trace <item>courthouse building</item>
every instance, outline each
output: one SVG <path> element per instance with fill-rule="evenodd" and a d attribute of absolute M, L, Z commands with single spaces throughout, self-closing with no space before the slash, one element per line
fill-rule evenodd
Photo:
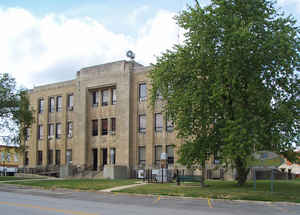
<path fill-rule="evenodd" d="M 27 148 L 23 165 L 30 168 L 72 164 L 79 167 L 96 170 L 100 170 L 107 164 L 125 166 L 130 170 L 142 168 L 155 168 L 160 166 L 160 154 L 166 151 L 169 167 L 176 165 L 176 145 L 180 144 L 173 129 L 173 123 L 165 118 L 161 110 L 162 100 L 158 99 L 154 108 L 150 104 L 149 88 L 151 88 L 148 73 L 152 67 L 146 67 L 133 61 L 119 61 L 85 68 L 77 72 L 76 78 L 72 80 L 36 87 L 28 92 L 31 106 L 34 110 L 35 122 L 27 131 L 25 144 Z"/>

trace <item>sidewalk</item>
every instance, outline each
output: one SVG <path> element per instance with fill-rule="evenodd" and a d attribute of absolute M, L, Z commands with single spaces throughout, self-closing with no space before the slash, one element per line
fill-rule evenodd
<path fill-rule="evenodd" d="M 43 180 L 63 180 L 60 178 L 36 178 L 32 179 L 26 179 L 14 180 L 0 181 L 0 183 L 16 182 L 18 182 L 30 181 Z"/>
<path fill-rule="evenodd" d="M 114 191 L 119 190 L 130 188 L 138 186 L 144 185 L 147 183 L 142 182 L 138 183 L 129 185 L 121 186 L 111 188 L 102 190 L 99 190 L 99 192 L 110 192 Z"/>

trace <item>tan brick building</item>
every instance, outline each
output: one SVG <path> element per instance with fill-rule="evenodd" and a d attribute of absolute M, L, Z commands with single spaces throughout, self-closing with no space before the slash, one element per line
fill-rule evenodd
<path fill-rule="evenodd" d="M 27 167 L 42 167 L 54 165 L 64 165 L 68 163 L 86 168 L 98 170 L 107 164 L 113 164 L 125 166 L 131 170 L 144 167 L 154 168 L 159 166 L 161 153 L 166 152 L 170 167 L 174 167 L 176 160 L 176 145 L 180 142 L 173 131 L 172 122 L 166 120 L 161 112 L 160 105 L 162 101 L 158 99 L 156 107 L 152 109 L 149 100 L 150 81 L 147 75 L 150 69 L 132 61 L 120 61 L 94 66 L 81 69 L 73 80 L 36 87 L 29 91 L 31 105 L 35 112 L 35 123 L 28 131 L 25 143 L 27 147 L 23 165 Z"/>

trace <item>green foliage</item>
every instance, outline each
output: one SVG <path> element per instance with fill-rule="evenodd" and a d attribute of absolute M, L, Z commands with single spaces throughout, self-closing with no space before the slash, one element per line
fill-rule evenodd
<path fill-rule="evenodd" d="M 22 140 L 23 140 L 25 136 L 26 128 L 30 127 L 33 121 L 33 117 L 32 112 L 29 107 L 29 101 L 25 90 L 21 90 L 17 89 L 16 83 L 14 79 L 10 77 L 7 73 L 1 73 L 0 76 L 0 125 L 1 133 L 1 137 L 5 144 L 20 144 Z"/>
<path fill-rule="evenodd" d="M 184 139 L 184 143 L 179 151 L 180 161 L 187 166 L 204 160 L 207 155 L 218 150 L 225 161 L 230 161 L 238 170 L 238 184 L 245 184 L 249 158 L 255 151 L 266 150 L 280 152 L 293 149 L 293 144 L 299 140 L 300 128 L 300 81 L 296 71 L 300 69 L 300 29 L 296 25 L 296 21 L 291 17 L 287 17 L 277 12 L 273 1 L 265 0 L 213 0 L 209 6 L 202 8 L 198 5 L 189 8 L 176 17 L 179 25 L 186 30 L 184 44 L 175 46 L 172 50 L 166 51 L 157 61 L 150 76 L 152 80 L 152 103 L 155 103 L 156 92 L 159 90 L 166 101 L 163 110 L 174 120 L 179 137 Z"/>

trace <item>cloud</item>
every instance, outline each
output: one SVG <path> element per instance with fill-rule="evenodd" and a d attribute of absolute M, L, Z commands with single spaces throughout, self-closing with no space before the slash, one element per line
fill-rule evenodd
<path fill-rule="evenodd" d="M 79 18 L 70 18 L 63 15 L 53 14 L 49 14 L 43 17 L 36 17 L 27 10 L 20 8 L 12 8 L 0 9 L 0 26 L 1 30 L 0 39 L 0 55 L 2 72 L 7 72 L 12 74 L 16 78 L 17 82 L 30 88 L 35 85 L 45 84 L 58 81 L 69 80 L 75 78 L 76 71 L 83 67 L 124 59 L 127 50 L 132 49 L 136 54 L 136 60 L 146 65 L 155 61 L 155 57 L 178 41 L 178 29 L 173 18 L 174 14 L 168 11 L 160 11 L 147 21 L 141 29 L 137 29 L 137 36 L 136 38 L 120 33 L 115 33 L 96 20 L 89 17 Z M 138 12 L 134 11 L 132 16 L 138 18 L 140 13 L 148 9 L 144 6 Z"/>

